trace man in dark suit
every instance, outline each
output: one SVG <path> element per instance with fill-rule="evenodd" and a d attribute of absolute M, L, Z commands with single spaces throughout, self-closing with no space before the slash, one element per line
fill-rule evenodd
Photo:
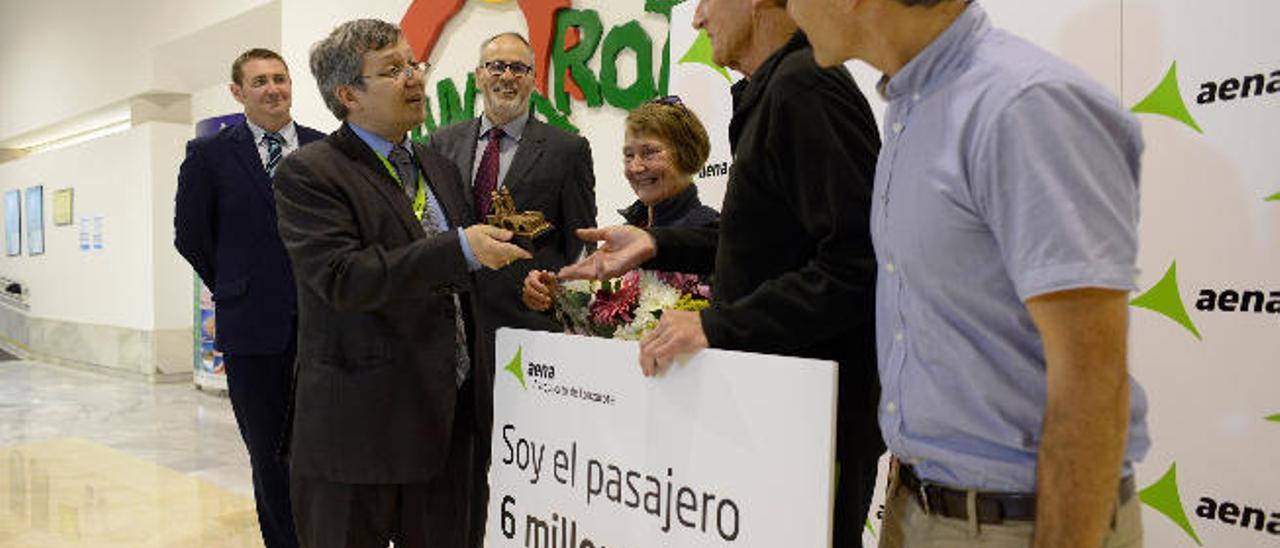
<path fill-rule="evenodd" d="M 366 19 L 344 23 L 312 48 L 310 65 L 327 106 L 343 124 L 335 133 L 289 157 L 280 167 L 275 186 L 280 233 L 298 278 L 299 343 L 291 460 L 294 509 L 300 541 L 306 547 L 386 546 L 392 540 L 398 548 L 464 546 L 467 537 L 476 387 L 488 385 L 490 372 L 472 365 L 467 346 L 474 333 L 466 297 L 474 270 L 501 267 L 530 254 L 507 242 L 512 233 L 485 225 L 466 226 L 472 217 L 458 172 L 447 158 L 408 139 L 408 131 L 421 124 L 425 116 L 424 69 L 397 26 L 381 21 Z"/>
<path fill-rule="evenodd" d="M 835 360 L 839 363 L 836 453 L 838 468 L 833 520 L 833 547 L 859 547 L 884 446 L 877 423 L 878 385 L 874 331 L 876 263 L 870 235 L 871 190 L 880 139 L 869 105 L 845 68 L 822 69 L 816 64 L 808 41 L 778 2 L 743 2 L 699 2 L 692 24 L 710 35 L 716 62 L 749 76 L 732 87 L 734 109 L 728 133 L 735 159 L 718 229 L 641 229 L 623 226 L 586 231 L 585 238 L 605 241 L 604 251 L 561 272 L 570 277 L 612 276 L 647 261 L 646 267 L 664 270 L 714 271 L 713 305 L 699 312 L 667 310 L 656 328 L 640 341 L 640 366 L 646 375 L 659 374 L 679 356 L 710 347 Z"/>
<path fill-rule="evenodd" d="M 295 124 L 290 117 L 291 82 L 287 66 L 279 55 L 266 49 L 252 49 L 239 56 L 232 65 L 231 94 L 244 106 L 245 122 L 189 142 L 180 171 L 175 207 L 175 245 L 213 293 L 216 309 L 216 348 L 223 352 L 229 395 L 241 433 L 249 453 L 260 528 L 267 548 L 297 546 L 289 499 L 288 470 L 279 455 L 285 431 L 296 345 L 296 292 L 288 258 L 278 235 L 270 177 L 282 158 L 307 143 L 324 137 L 321 132 Z"/>
<path fill-rule="evenodd" d="M 474 76 L 484 96 L 484 113 L 479 117 L 443 128 L 430 135 L 430 146 L 452 159 L 462 180 L 469 183 L 468 201 L 479 221 L 490 212 L 491 193 L 500 186 L 509 189 L 516 209 L 542 211 L 557 229 L 528 261 L 497 271 L 479 273 L 474 294 L 478 326 L 477 365 L 490 372 L 494 366 L 494 333 L 500 326 L 550 331 L 561 331 L 552 317 L 523 306 L 520 297 L 523 280 L 531 269 L 555 270 L 576 259 L 584 245 L 574 234 L 574 229 L 595 226 L 596 210 L 591 149 L 586 139 L 536 120 L 530 113 L 530 95 L 535 85 L 534 52 L 525 38 L 517 33 L 503 33 L 485 40 Z M 472 546 L 482 546 L 488 491 L 487 474 L 490 448 L 487 435 L 492 419 L 492 407 L 485 405 L 478 411 L 483 443 L 477 445 L 476 519 Z M 492 385 L 476 387 L 485 394 L 480 403 L 491 402 Z"/>

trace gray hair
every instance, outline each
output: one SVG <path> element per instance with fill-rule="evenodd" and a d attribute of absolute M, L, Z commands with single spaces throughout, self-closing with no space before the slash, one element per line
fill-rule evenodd
<path fill-rule="evenodd" d="M 497 39 L 507 37 L 515 38 L 523 44 L 529 52 L 529 57 L 532 63 L 535 59 L 535 53 L 533 48 L 529 41 L 521 34 L 517 32 L 504 32 L 490 37 L 482 42 L 479 49 L 480 59 L 483 59 L 485 48 Z"/>
<path fill-rule="evenodd" d="M 330 111 L 340 120 L 345 120 L 348 110 L 337 97 L 336 89 L 345 84 L 362 90 L 365 85 L 362 77 L 364 53 L 381 50 L 398 42 L 402 34 L 398 26 L 384 21 L 372 19 L 358 19 L 341 24 L 332 31 L 329 36 L 313 45 L 310 52 L 310 69 L 317 82 L 320 93 Z"/>

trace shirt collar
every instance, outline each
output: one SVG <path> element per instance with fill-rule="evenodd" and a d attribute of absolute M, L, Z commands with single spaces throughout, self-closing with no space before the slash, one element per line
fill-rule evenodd
<path fill-rule="evenodd" d="M 979 38 L 991 29 L 990 20 L 982 7 L 975 2 L 971 2 L 956 20 L 930 44 L 913 58 L 892 78 L 883 77 L 876 88 L 887 102 L 918 93 L 922 93 L 940 81 L 944 81 L 951 73 L 967 65 L 972 56 Z"/>
<path fill-rule="evenodd" d="M 513 138 L 517 143 L 521 140 L 523 132 L 527 125 L 531 111 L 512 120 L 505 125 L 501 126 L 506 136 Z M 489 130 L 495 126 L 487 116 L 482 115 L 479 135 L 479 139 L 483 139 Z"/>
<path fill-rule="evenodd" d="M 386 159 L 394 146 L 399 146 L 409 152 L 410 156 L 414 155 L 410 144 L 410 140 L 407 135 L 402 142 L 397 145 L 379 135 L 368 131 L 348 121 L 347 124 L 357 136 L 376 152 Z"/>
<path fill-rule="evenodd" d="M 277 132 L 281 135 L 286 144 L 292 144 L 297 142 L 295 123 L 291 120 Z M 263 136 L 268 132 L 253 123 L 246 118 L 246 124 L 253 135 L 254 143 L 261 143 Z"/>

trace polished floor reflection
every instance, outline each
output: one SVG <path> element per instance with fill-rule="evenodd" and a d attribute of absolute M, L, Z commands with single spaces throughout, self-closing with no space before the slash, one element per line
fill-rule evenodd
<path fill-rule="evenodd" d="M 226 398 L 198 392 L 188 384 L 152 385 L 29 362 L 0 362 L 0 547 L 118 546 L 141 547 L 240 547 L 261 546 L 254 510 L 247 459 Z"/>

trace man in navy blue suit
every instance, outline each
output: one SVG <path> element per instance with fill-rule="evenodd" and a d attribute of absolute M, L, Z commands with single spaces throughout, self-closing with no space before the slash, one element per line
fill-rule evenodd
<path fill-rule="evenodd" d="M 243 105 L 246 122 L 189 142 L 180 171 L 175 208 L 175 245 L 213 293 L 216 309 L 216 348 L 223 352 L 229 393 L 236 419 L 250 456 L 259 523 L 266 548 L 298 546 L 289 497 L 288 470 L 280 453 L 285 439 L 296 349 L 297 314 L 295 285 L 290 263 L 278 233 L 271 177 L 283 157 L 301 146 L 324 137 L 320 132 L 294 123 L 291 118 L 291 80 L 284 59 L 270 50 L 252 49 L 239 56 L 232 65 L 231 94 Z"/>

